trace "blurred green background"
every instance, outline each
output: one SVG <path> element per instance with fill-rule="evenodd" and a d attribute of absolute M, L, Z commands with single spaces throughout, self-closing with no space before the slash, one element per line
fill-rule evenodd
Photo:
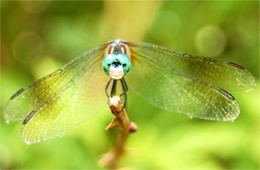
<path fill-rule="evenodd" d="M 190 119 L 183 115 L 165 112 L 150 105 L 130 91 L 129 94 L 128 113 L 131 120 L 138 124 L 138 132 L 130 136 L 128 144 L 128 154 L 121 160 L 121 167 L 131 168 L 160 169 L 198 168 L 211 169 L 259 169 L 259 129 L 260 94 L 259 81 L 259 1 L 253 1 L 130 1 L 1 1 L 1 80 L 0 105 L 1 111 L 11 95 L 22 87 L 43 76 L 57 69 L 75 57 L 87 50 L 104 43 L 111 39 L 120 38 L 130 41 L 142 41 L 157 44 L 188 53 L 206 56 L 217 57 L 244 65 L 256 77 L 257 87 L 249 92 L 233 92 L 241 107 L 241 114 L 235 122 L 219 122 Z M 0 169 L 35 169 L 42 168 L 47 169 L 56 168 L 65 169 L 100 168 L 98 162 L 102 154 L 112 149 L 116 134 L 116 130 L 108 131 L 103 130 L 112 118 L 111 112 L 107 109 L 90 120 L 74 128 L 65 134 L 64 138 L 57 138 L 35 145 L 25 145 L 20 136 L 21 122 L 6 124 L 1 113 L 0 120 Z"/>

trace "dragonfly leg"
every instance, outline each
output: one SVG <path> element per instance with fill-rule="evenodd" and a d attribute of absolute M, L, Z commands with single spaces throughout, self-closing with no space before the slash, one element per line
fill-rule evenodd
<path fill-rule="evenodd" d="M 127 95 L 128 87 L 126 82 L 124 78 L 123 77 L 120 81 L 123 89 L 123 93 L 121 95 L 120 93 L 121 102 L 122 100 L 122 96 L 124 96 L 123 108 L 125 108 L 127 104 Z"/>
<path fill-rule="evenodd" d="M 107 84 L 105 88 L 105 92 L 108 99 L 108 105 L 109 103 L 109 99 L 110 97 L 108 91 L 109 86 L 112 80 L 112 79 L 111 77 Z"/>
<path fill-rule="evenodd" d="M 112 89 L 111 87 L 111 92 L 110 96 L 112 97 L 116 95 L 117 81 L 118 80 L 113 80 Z"/>
<path fill-rule="evenodd" d="M 109 105 L 109 101 L 110 97 L 112 97 L 116 95 L 117 84 L 117 80 L 115 80 L 111 78 L 108 82 L 105 88 L 105 92 L 107 97 L 108 97 L 108 103 Z M 128 87 L 126 82 L 124 78 L 120 79 L 120 80 L 122 87 L 123 91 L 120 95 L 120 98 L 123 104 L 123 110 L 126 107 L 127 103 L 127 95 Z M 111 90 L 109 95 L 109 90 L 108 90 L 111 83 L 111 80 L 112 82 L 113 80 Z"/>
<path fill-rule="evenodd" d="M 105 88 L 105 92 L 108 99 L 108 106 L 110 102 L 109 103 L 110 98 L 114 96 L 116 93 L 117 84 L 117 80 L 115 80 L 111 78 L 108 82 Z M 112 84 L 111 90 L 109 93 L 108 90 L 111 83 L 111 81 L 113 81 Z"/>
<path fill-rule="evenodd" d="M 108 88 L 112 80 L 112 79 L 111 77 L 107 84 L 105 88 L 105 92 L 107 97 L 109 97 L 108 90 Z"/>
<path fill-rule="evenodd" d="M 123 82 L 123 86 L 124 92 L 127 92 L 128 91 L 128 87 L 126 82 L 124 78 L 122 78 L 121 81 Z"/>

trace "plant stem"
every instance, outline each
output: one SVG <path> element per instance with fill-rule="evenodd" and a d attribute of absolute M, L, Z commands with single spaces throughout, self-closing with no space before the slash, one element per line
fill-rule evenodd
<path fill-rule="evenodd" d="M 115 116 L 111 123 L 106 127 L 106 131 L 112 128 L 113 127 L 118 126 L 118 130 L 119 130 L 115 145 L 115 147 L 113 151 L 108 153 L 104 155 L 100 162 L 102 165 L 108 167 L 106 168 L 115 169 L 119 166 L 118 165 L 120 159 L 124 154 L 126 149 L 125 148 L 129 134 L 134 133 L 137 129 L 137 127 L 135 123 L 129 121 L 129 119 L 125 109 L 124 109 L 120 99 L 118 96 L 113 96 L 115 97 L 110 98 L 109 105 L 111 111 L 114 115 Z"/>

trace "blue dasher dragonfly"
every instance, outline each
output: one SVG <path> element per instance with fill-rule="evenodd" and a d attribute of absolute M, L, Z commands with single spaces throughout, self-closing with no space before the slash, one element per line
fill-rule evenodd
<path fill-rule="evenodd" d="M 122 101 L 126 104 L 128 86 L 134 92 L 150 103 L 158 107 L 167 111 L 183 114 L 192 117 L 210 120 L 231 121 L 237 118 L 240 112 L 239 106 L 236 100 L 228 91 L 231 90 L 248 90 L 255 86 L 255 80 L 251 73 L 241 66 L 232 62 L 228 62 L 215 59 L 191 55 L 174 51 L 170 49 L 156 45 L 139 42 L 127 42 L 123 40 L 117 39 L 86 52 L 77 58 L 73 60 L 60 69 L 36 81 L 28 86 L 17 91 L 10 99 L 4 111 L 4 116 L 7 122 L 23 120 L 21 133 L 23 140 L 28 144 L 40 142 L 51 138 L 57 136 L 63 135 L 67 130 L 88 119 L 105 108 L 107 104 L 107 97 L 111 97 L 116 94 L 116 83 L 122 87 L 122 92 L 120 96 L 125 99 Z"/>

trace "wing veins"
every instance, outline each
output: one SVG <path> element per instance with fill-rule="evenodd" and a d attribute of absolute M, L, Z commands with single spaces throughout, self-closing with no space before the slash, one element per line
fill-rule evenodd
<path fill-rule="evenodd" d="M 158 65 L 162 68 L 166 68 L 171 72 L 184 76 L 198 82 L 203 82 L 214 86 L 230 90 L 245 90 L 250 89 L 255 86 L 255 80 L 251 73 L 243 67 L 239 65 L 234 63 L 207 57 L 197 56 L 179 52 L 163 47 L 156 45 L 145 43 L 129 43 L 130 49 L 134 59 L 139 60 L 137 56 L 133 56 L 136 54 L 140 55 L 141 54 L 146 55 L 148 60 L 153 60 Z"/>
<path fill-rule="evenodd" d="M 27 120 L 26 122 L 26 123 L 31 120 L 32 117 L 37 114 L 40 114 L 40 112 L 38 113 L 36 112 L 43 110 L 43 109 L 48 107 L 50 104 L 49 99 L 51 99 L 57 97 L 56 100 L 57 101 L 59 100 L 61 95 L 66 92 L 69 88 L 72 88 L 71 84 L 75 84 L 76 81 L 79 81 L 79 79 L 72 79 L 69 81 L 61 87 L 54 93 L 50 96 L 37 107 L 39 108 L 33 108 L 33 110 L 27 115 L 28 116 L 24 119 Z M 90 67 L 88 68 L 90 69 L 94 67 L 92 66 Z M 32 113 L 34 114 L 30 117 L 31 113 L 34 112 Z M 94 61 L 91 63 L 95 63 L 95 59 Z M 26 118 L 29 117 L 31 118 L 28 119 L 28 120 Z M 77 74 L 81 71 L 78 72 L 74 74 Z M 72 77 L 74 77 L 73 75 Z"/>

